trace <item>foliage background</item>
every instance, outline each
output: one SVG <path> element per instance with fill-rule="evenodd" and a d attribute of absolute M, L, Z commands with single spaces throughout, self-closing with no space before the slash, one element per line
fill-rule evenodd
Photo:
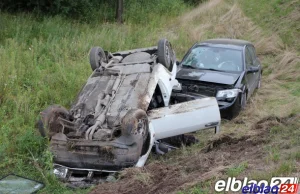
<path fill-rule="evenodd" d="M 114 21 L 115 15 L 116 4 L 116 0 L 46 0 L 2 0 L 0 3 L 0 8 L 8 12 L 33 12 L 38 15 L 59 15 L 73 19 L 77 19 L 90 22 L 95 20 L 98 21 Z M 174 16 L 175 15 L 182 10 L 182 6 L 191 5 L 196 5 L 204 0 L 150 0 L 124 0 L 125 20 L 138 22 L 142 19 L 151 19 L 146 17 L 153 14 L 158 15 L 164 15 L 167 13 Z"/>

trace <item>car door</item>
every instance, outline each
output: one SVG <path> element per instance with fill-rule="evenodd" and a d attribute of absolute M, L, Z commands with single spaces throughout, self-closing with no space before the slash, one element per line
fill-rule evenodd
<path fill-rule="evenodd" d="M 252 72 L 248 70 L 250 70 L 252 66 L 254 66 L 253 62 L 253 58 L 250 51 L 249 46 L 246 46 L 245 51 L 245 55 L 246 71 L 246 78 L 248 90 L 248 94 L 247 98 L 249 98 L 252 94 L 255 88 L 255 77 L 256 75 Z"/>
<path fill-rule="evenodd" d="M 196 131 L 207 128 L 215 128 L 218 133 L 221 120 L 220 113 L 218 104 L 216 98 L 212 97 L 205 98 L 184 102 L 176 104 L 161 108 L 153 109 L 147 112 L 148 115 L 150 128 L 153 128 L 154 134 L 156 140 L 175 136 Z"/>
<path fill-rule="evenodd" d="M 256 54 L 254 46 L 250 45 L 252 46 L 249 46 L 249 49 L 251 56 L 253 60 L 253 66 L 258 67 L 260 68 L 258 69 L 261 69 L 261 65 L 259 60 Z M 257 85 L 260 78 L 261 71 L 257 72 L 255 72 L 253 77 L 254 79 L 255 84 L 254 85 L 254 89 L 255 89 Z"/>

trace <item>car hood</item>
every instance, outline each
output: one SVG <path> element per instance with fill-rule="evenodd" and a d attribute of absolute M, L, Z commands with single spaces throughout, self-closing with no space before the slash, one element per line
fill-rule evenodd
<path fill-rule="evenodd" d="M 176 79 L 184 79 L 200 81 L 215 83 L 228 85 L 232 85 L 236 82 L 240 75 L 240 74 L 233 73 L 227 72 L 221 72 L 206 70 L 189 69 L 185 69 L 181 68 L 177 73 Z"/>

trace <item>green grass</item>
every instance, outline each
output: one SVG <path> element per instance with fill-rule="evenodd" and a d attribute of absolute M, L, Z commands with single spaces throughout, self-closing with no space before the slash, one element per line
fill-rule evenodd
<path fill-rule="evenodd" d="M 294 160 L 300 161 L 300 151 L 295 151 L 297 152 L 294 152 L 289 155 L 289 159 L 293 159 L 291 160 L 296 159 Z"/>
<path fill-rule="evenodd" d="M 178 192 L 177 194 L 186 194 L 184 193 L 193 194 L 208 194 L 213 192 L 211 191 L 212 185 L 214 187 L 215 180 L 209 180 L 201 183 L 200 183 L 193 187 L 189 189 L 187 189 L 183 191 Z"/>
<path fill-rule="evenodd" d="M 239 3 L 241 4 L 245 14 L 253 20 L 257 24 L 261 26 L 265 30 L 269 32 L 276 32 L 280 37 L 286 46 L 295 48 L 300 53 L 300 25 L 299 20 L 292 19 L 298 14 L 299 18 L 299 11 L 300 3 L 299 1 L 289 0 L 252 0 L 250 1 L 240 1 Z"/>
<path fill-rule="evenodd" d="M 291 176 L 292 173 L 295 173 L 296 168 L 295 167 L 295 162 L 291 160 L 287 161 L 284 161 L 277 164 L 270 170 L 268 171 L 265 170 L 261 171 L 254 171 L 250 173 L 248 177 L 255 180 L 271 180 L 272 177 L 287 176 Z"/>
<path fill-rule="evenodd" d="M 273 162 L 278 162 L 280 158 L 280 152 L 278 147 L 272 146 L 266 146 L 267 148 L 266 147 L 268 155 L 267 159 L 267 163 L 269 163 L 269 160 Z"/>
<path fill-rule="evenodd" d="M 202 188 L 201 186 L 197 186 L 195 187 L 194 187 L 188 190 L 187 193 L 192 194 L 206 194 L 211 193 L 211 190 L 207 188 Z M 178 194 L 183 194 L 186 192 L 178 192 Z"/>
<path fill-rule="evenodd" d="M 287 89 L 291 94 L 297 97 L 300 97 L 300 81 L 296 82 L 288 82 L 283 84 L 283 87 Z"/>
<path fill-rule="evenodd" d="M 287 176 L 291 176 L 291 173 L 294 173 L 295 171 L 294 163 L 290 161 L 286 161 L 288 162 L 284 162 L 280 163 L 274 167 L 273 167 L 271 171 L 254 171 L 248 174 L 247 176 L 249 179 L 258 180 L 265 180 L 269 181 L 273 178 L 271 177 Z"/>
<path fill-rule="evenodd" d="M 228 177 L 236 177 L 246 170 L 248 168 L 248 164 L 247 162 L 243 162 L 238 165 L 231 168 L 227 169 L 226 174 Z"/>
<path fill-rule="evenodd" d="M 284 147 L 286 147 L 285 144 L 289 144 L 290 147 L 295 146 L 300 146 L 300 132 L 299 127 L 300 129 L 300 124 L 296 117 L 295 119 L 291 119 L 291 123 L 287 124 L 279 124 L 278 122 L 278 125 L 271 128 L 270 131 L 270 137 L 274 142 L 274 143 L 270 148 L 274 153 L 275 146 L 278 146 L 279 148 Z"/>

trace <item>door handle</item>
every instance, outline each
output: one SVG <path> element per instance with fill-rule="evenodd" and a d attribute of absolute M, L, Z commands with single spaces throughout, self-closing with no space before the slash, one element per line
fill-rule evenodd
<path fill-rule="evenodd" d="M 211 122 L 213 123 L 209 123 L 204 126 L 206 127 L 213 127 L 218 125 L 220 123 L 218 122 Z"/>

